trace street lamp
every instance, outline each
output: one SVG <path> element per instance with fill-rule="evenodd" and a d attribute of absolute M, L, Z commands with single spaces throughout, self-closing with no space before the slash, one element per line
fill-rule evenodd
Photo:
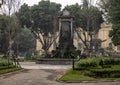
<path fill-rule="evenodd" d="M 75 57 L 73 53 L 71 52 L 72 64 L 72 69 L 75 70 L 74 63 L 75 65 L 75 60 L 74 62 Z"/>

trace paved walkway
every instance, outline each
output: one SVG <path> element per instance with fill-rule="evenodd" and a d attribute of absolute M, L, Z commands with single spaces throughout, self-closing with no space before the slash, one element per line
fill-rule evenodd
<path fill-rule="evenodd" d="M 20 62 L 20 66 L 21 64 L 22 68 L 29 69 L 69 69 L 73 66 L 69 65 L 53 65 L 39 64 L 35 64 L 35 62 Z"/>
<path fill-rule="evenodd" d="M 56 79 L 62 75 L 67 69 L 61 69 L 55 68 L 57 69 L 53 68 L 55 69 L 47 69 L 49 68 L 45 69 L 39 69 L 41 68 L 39 67 L 43 65 L 37 65 L 36 68 L 37 69 L 35 69 L 31 67 L 30 68 L 29 66 L 34 66 L 32 67 L 34 67 L 35 63 L 22 63 L 23 68 L 25 65 L 27 69 L 28 68 L 29 67 L 29 68 L 30 69 L 25 70 L 21 72 L 10 74 L 2 76 L 0 76 L 0 85 L 120 85 L 120 82 L 111 82 L 95 83 L 61 83 L 56 81 Z M 61 67 L 62 66 L 58 67 L 61 68 Z M 50 68 L 49 65 L 48 67 Z M 28 66 L 27 68 L 27 64 Z"/>

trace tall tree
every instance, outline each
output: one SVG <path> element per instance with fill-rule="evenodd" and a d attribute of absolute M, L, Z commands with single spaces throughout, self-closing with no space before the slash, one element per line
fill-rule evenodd
<path fill-rule="evenodd" d="M 22 57 L 25 53 L 26 55 L 23 57 L 30 57 L 34 51 L 35 49 L 35 44 L 36 46 L 35 41 L 36 41 L 33 35 L 29 29 L 25 28 L 23 28 L 23 30 L 22 28 L 20 32 L 18 36 L 17 34 L 14 39 L 14 43 L 13 45 L 14 53 L 15 51 L 16 55 L 20 55 L 21 53 Z"/>
<path fill-rule="evenodd" d="M 5 15 L 0 15 L 0 52 L 4 54 L 6 54 L 8 46 L 8 42 L 6 30 L 7 28 L 8 19 L 9 17 Z"/>
<path fill-rule="evenodd" d="M 76 31 L 78 35 L 78 36 L 84 44 L 87 49 L 88 49 L 91 47 L 89 46 L 92 41 L 92 36 L 98 33 L 98 31 L 100 28 L 102 21 L 103 23 L 102 13 L 98 8 L 90 4 L 91 3 L 87 1 L 89 0 L 83 0 L 86 2 L 83 2 L 83 5 L 79 5 L 77 4 L 65 7 L 74 15 L 75 15 L 75 21 L 74 26 L 75 24 Z M 82 36 L 79 34 L 83 33 L 84 37 L 80 37 Z M 82 30 L 80 29 L 78 28 L 82 28 Z M 90 43 L 87 42 L 90 41 Z"/>
<path fill-rule="evenodd" d="M 58 16 L 58 14 L 60 10 L 61 5 L 59 4 L 54 3 L 49 1 L 45 1 L 43 0 L 41 1 L 36 5 L 29 7 L 28 6 L 24 4 L 24 9 L 22 6 L 18 13 L 19 19 L 22 24 L 23 22 L 22 26 L 26 25 L 27 28 L 31 28 L 30 29 L 34 35 L 39 41 L 42 45 L 42 49 L 46 52 L 44 53 L 47 54 L 47 50 L 48 51 L 50 47 L 53 43 L 57 37 L 54 32 L 55 24 L 54 24 L 56 16 Z M 21 15 L 22 14 L 24 15 Z M 25 20 L 22 20 L 23 19 Z M 24 23 L 25 22 L 27 23 Z"/>
<path fill-rule="evenodd" d="M 108 14 L 109 16 L 110 21 L 113 25 L 112 26 L 112 30 L 110 31 L 110 35 L 108 36 L 112 37 L 112 41 L 115 46 L 120 45 L 120 0 L 111 0 L 110 2 L 110 6 Z"/>
<path fill-rule="evenodd" d="M 3 10 L 3 14 L 6 14 L 8 17 L 8 21 L 6 29 L 7 27 L 6 32 L 6 34 L 8 39 L 7 43 L 8 41 L 8 45 L 7 52 L 6 51 L 7 55 L 6 53 L 8 60 L 8 64 L 9 62 L 9 61 L 11 54 L 12 47 L 13 41 L 13 37 L 15 36 L 16 32 L 16 28 L 20 27 L 18 26 L 18 22 L 16 21 L 17 19 L 13 13 L 17 10 L 18 10 L 18 8 L 20 4 L 20 0 L 5 0 L 4 2 L 6 3 L 2 5 L 1 9 Z"/>
<path fill-rule="evenodd" d="M 119 7 L 120 1 L 118 0 L 100 0 L 99 4 L 101 8 L 106 16 L 105 19 L 107 16 L 107 20 L 106 18 L 107 22 L 113 23 L 112 24 L 112 29 L 109 34 L 109 35 L 112 39 L 112 41 L 115 46 L 120 45 L 120 35 L 119 37 L 120 31 L 120 10 L 119 12 L 120 8 L 120 5 Z"/>
<path fill-rule="evenodd" d="M 97 3 L 100 8 L 102 11 L 104 16 L 104 20 L 107 22 L 111 22 L 109 20 L 109 15 L 108 14 L 110 7 L 110 2 L 112 1 L 108 0 L 99 0 L 99 2 Z"/>

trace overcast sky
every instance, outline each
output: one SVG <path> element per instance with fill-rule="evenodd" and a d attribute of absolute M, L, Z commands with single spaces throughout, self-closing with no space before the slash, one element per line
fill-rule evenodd
<path fill-rule="evenodd" d="M 80 4 L 81 2 L 81 0 L 51 0 L 49 1 L 59 3 L 63 6 L 61 7 L 64 8 L 64 6 L 73 4 L 78 3 Z M 27 5 L 31 6 L 38 3 L 38 2 L 42 0 L 25 0 L 22 2 L 29 4 Z"/>

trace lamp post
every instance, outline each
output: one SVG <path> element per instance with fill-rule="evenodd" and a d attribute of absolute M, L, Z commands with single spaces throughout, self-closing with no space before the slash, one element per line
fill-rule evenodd
<path fill-rule="evenodd" d="M 75 70 L 74 63 L 75 65 L 74 57 L 73 55 L 72 58 L 72 69 Z"/>
<path fill-rule="evenodd" d="M 71 52 L 72 64 L 72 69 L 75 70 L 75 66 L 74 68 L 75 63 L 74 58 L 75 60 L 74 54 Z"/>

